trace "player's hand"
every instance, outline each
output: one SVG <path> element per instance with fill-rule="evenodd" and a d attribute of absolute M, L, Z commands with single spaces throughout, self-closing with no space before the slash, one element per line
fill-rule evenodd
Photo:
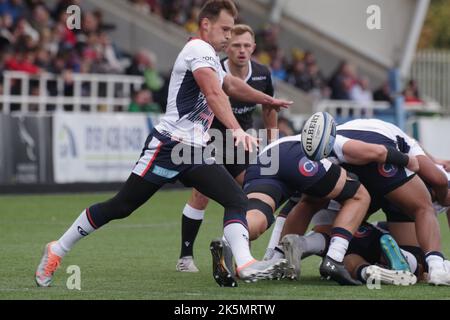
<path fill-rule="evenodd" d="M 245 151 L 253 152 L 253 147 L 257 148 L 259 144 L 259 139 L 247 133 L 242 129 L 240 128 L 241 129 L 237 129 L 233 130 L 233 136 L 235 140 L 235 145 L 236 147 L 240 145 L 241 143 L 244 147 Z"/>
<path fill-rule="evenodd" d="M 445 170 L 445 171 L 450 172 L 450 160 L 448 160 L 436 159 L 436 163 L 440 165 L 442 165 Z"/>
<path fill-rule="evenodd" d="M 270 103 L 269 106 L 270 106 L 278 112 L 282 108 L 289 108 L 293 103 L 293 101 L 291 101 L 280 99 L 273 98 Z"/>
<path fill-rule="evenodd" d="M 408 169 L 413 172 L 418 172 L 420 168 L 419 165 L 419 163 L 416 157 L 414 156 L 409 156 L 409 161 L 407 166 L 407 170 Z"/>

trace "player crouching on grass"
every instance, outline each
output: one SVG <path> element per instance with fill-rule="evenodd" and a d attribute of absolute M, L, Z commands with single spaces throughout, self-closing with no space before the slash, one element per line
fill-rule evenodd
<path fill-rule="evenodd" d="M 358 229 L 349 244 L 344 260 L 344 265 L 354 279 L 363 283 L 380 281 L 380 283 L 406 286 L 415 284 L 423 271 L 423 263 L 418 266 L 418 260 L 423 261 L 425 259 L 416 258 L 414 254 L 418 252 L 410 247 L 400 247 L 387 231 L 365 221 Z M 338 203 L 332 201 L 327 209 L 323 209 L 316 213 L 312 219 L 313 230 L 304 236 L 289 234 L 283 237 L 281 243 L 282 251 L 286 254 L 288 261 L 294 265 L 297 272 L 293 275 L 287 274 L 286 277 L 299 280 L 301 260 L 315 254 L 321 256 L 327 251 L 329 234 L 340 207 Z M 280 254 L 278 258 L 284 255 Z"/>
<path fill-rule="evenodd" d="M 416 241 L 425 254 L 429 270 L 427 282 L 436 285 L 450 285 L 450 274 L 440 250 L 440 228 L 433 209 L 430 193 L 423 180 L 429 184 L 438 202 L 445 205 L 448 197 L 448 183 L 446 177 L 425 154 L 417 142 L 394 125 L 376 119 L 364 120 L 358 119 L 346 123 L 338 127 L 334 153 L 335 159 L 348 170 L 357 175 L 362 183 L 366 186 L 372 196 L 373 204 L 386 201 L 397 208 L 404 215 L 408 215 L 410 220 L 414 221 Z M 401 245 L 405 245 L 398 234 L 402 227 L 395 225 L 390 231 L 392 235 Z M 284 234 L 304 234 L 295 231 L 295 224 L 286 224 L 291 230 L 282 232 Z M 412 168 L 413 160 L 421 165 L 416 168 Z M 386 164 L 380 163 L 376 158 L 382 160 Z M 298 212 L 297 219 L 302 219 Z M 294 216 L 289 214 L 288 220 Z M 418 177 L 413 173 L 418 171 Z M 303 215 L 303 211 L 297 210 Z M 405 153 L 398 151 L 402 149 Z"/>
<path fill-rule="evenodd" d="M 349 177 L 345 170 L 325 159 L 318 161 L 309 160 L 302 146 L 301 135 L 279 139 L 267 147 L 259 154 L 257 164 L 249 166 L 246 172 L 244 182 L 244 190 L 249 200 L 247 215 L 250 240 L 255 240 L 270 227 L 274 220 L 274 213 L 278 207 L 295 194 L 302 193 L 303 197 L 301 202 L 305 208 L 311 207 L 311 212 L 316 212 L 332 199 L 341 203 L 342 207 L 333 225 L 331 243 L 320 267 L 321 274 L 334 280 L 343 285 L 357 285 L 361 283 L 353 279 L 343 265 L 343 261 L 349 242 L 365 217 L 370 201 L 370 195 L 360 182 Z M 212 242 L 211 247 L 213 258 L 213 267 L 215 279 L 232 278 L 231 270 L 232 266 L 225 239 L 217 239 Z M 332 149 L 334 142 L 335 126 L 334 121 L 329 114 L 323 114 L 332 129 L 326 133 L 319 133 L 323 138 L 323 153 L 326 157 Z M 304 228 L 309 224 L 309 219 Z"/>

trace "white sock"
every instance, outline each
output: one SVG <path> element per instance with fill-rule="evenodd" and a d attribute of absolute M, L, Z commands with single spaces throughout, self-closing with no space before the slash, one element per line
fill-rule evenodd
<path fill-rule="evenodd" d="M 226 240 L 230 246 L 238 268 L 248 263 L 254 259 L 250 252 L 249 243 L 249 235 L 248 231 L 242 224 L 238 223 L 232 223 L 224 227 L 224 236 Z"/>
<path fill-rule="evenodd" d="M 405 258 L 409 265 L 411 272 L 413 273 L 416 271 L 417 267 L 417 260 L 415 256 L 411 253 L 408 251 L 401 249 L 400 249 Z"/>
<path fill-rule="evenodd" d="M 188 204 L 186 204 L 183 210 L 183 215 L 193 220 L 203 220 L 204 218 L 205 210 L 199 210 L 192 207 Z"/>
<path fill-rule="evenodd" d="M 444 259 L 441 256 L 432 254 L 433 255 L 430 255 L 426 256 L 426 261 L 428 265 L 429 269 L 442 269 L 445 271 L 444 263 Z"/>
<path fill-rule="evenodd" d="M 88 235 L 95 230 L 92 226 L 89 221 L 85 209 L 71 226 L 56 243 L 52 245 L 51 249 L 57 256 L 63 257 L 79 240 Z"/>
<path fill-rule="evenodd" d="M 330 246 L 326 256 L 328 256 L 334 260 L 338 262 L 342 262 L 346 253 L 347 249 L 348 249 L 349 241 L 343 238 L 338 236 L 333 236 L 330 241 Z"/>
<path fill-rule="evenodd" d="M 281 246 L 277 245 L 274 249 L 274 254 L 272 258 L 273 259 L 284 259 L 285 257 L 283 250 Z"/>
<path fill-rule="evenodd" d="M 268 248 L 273 249 L 277 246 L 280 241 L 280 238 L 282 230 L 286 220 L 286 217 L 277 216 L 274 226 L 271 236 L 268 246 Z"/>
<path fill-rule="evenodd" d="M 306 249 L 305 253 L 308 254 L 322 254 L 326 247 L 326 240 L 324 236 L 320 233 L 312 232 L 305 236 L 304 238 L 306 242 Z"/>

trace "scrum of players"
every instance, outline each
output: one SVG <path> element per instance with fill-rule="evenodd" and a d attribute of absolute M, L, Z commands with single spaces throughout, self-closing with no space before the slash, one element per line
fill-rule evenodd
<path fill-rule="evenodd" d="M 274 226 L 264 260 L 286 258 L 289 266 L 275 276 L 296 280 L 300 280 L 302 260 L 312 255 L 323 257 L 319 270 L 322 278 L 332 280 L 342 285 L 361 285 L 372 281 L 403 286 L 413 285 L 420 281 L 435 285 L 450 285 L 450 262 L 442 255 L 440 231 L 437 214 L 446 213 L 450 228 L 450 206 L 448 161 L 437 159 L 425 152 L 418 142 L 394 125 L 380 120 L 372 119 L 356 119 L 336 127 L 332 116 L 323 111 L 313 115 L 306 123 L 300 135 L 282 138 L 269 145 L 259 154 L 257 163 L 249 165 L 246 171 L 243 187 L 249 201 L 247 213 L 250 241 L 255 240 L 273 224 Z M 222 272 L 235 279 L 231 253 L 225 239 L 215 239 L 211 244 L 214 265 L 222 264 Z M 380 209 L 386 214 L 386 220 L 370 224 L 367 219 Z M 278 161 L 278 170 L 269 174 L 262 170 L 271 165 L 261 159 L 268 156 L 273 161 Z M 215 274 L 215 279 L 219 285 L 224 285 Z M 273 214 L 282 207 L 276 219 Z M 310 225 L 312 230 L 306 233 Z"/>

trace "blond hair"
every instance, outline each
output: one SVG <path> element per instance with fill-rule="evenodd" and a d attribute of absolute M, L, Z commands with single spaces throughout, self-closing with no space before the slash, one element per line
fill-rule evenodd
<path fill-rule="evenodd" d="M 250 26 L 243 24 L 237 24 L 236 26 L 235 24 L 231 31 L 232 35 L 236 35 L 238 36 L 242 35 L 246 33 L 250 33 L 253 39 L 255 39 L 255 34 L 253 30 Z"/>

